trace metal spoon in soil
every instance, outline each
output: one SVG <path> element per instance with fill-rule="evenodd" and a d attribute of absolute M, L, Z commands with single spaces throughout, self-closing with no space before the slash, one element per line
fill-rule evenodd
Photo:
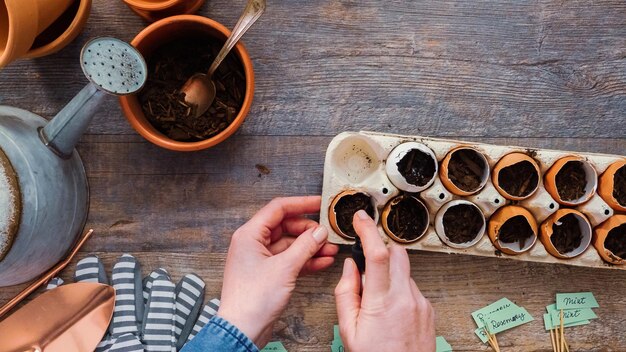
<path fill-rule="evenodd" d="M 216 94 L 216 87 L 212 79 L 213 74 L 238 41 L 263 13 L 266 7 L 266 0 L 250 0 L 228 39 L 214 60 L 208 71 L 208 74 L 201 73 L 197 73 L 188 79 L 180 91 L 185 94 L 184 99 L 186 104 L 195 107 L 195 117 L 199 117 L 207 111 L 214 101 Z"/>

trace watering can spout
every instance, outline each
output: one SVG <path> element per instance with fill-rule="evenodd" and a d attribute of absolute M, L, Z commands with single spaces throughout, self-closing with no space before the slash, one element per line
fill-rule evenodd
<path fill-rule="evenodd" d="M 79 140 L 91 121 L 98 107 L 106 95 L 103 91 L 99 90 L 94 84 L 90 83 L 85 87 L 40 131 L 40 136 L 45 145 L 62 158 L 70 158 L 75 147 Z"/>

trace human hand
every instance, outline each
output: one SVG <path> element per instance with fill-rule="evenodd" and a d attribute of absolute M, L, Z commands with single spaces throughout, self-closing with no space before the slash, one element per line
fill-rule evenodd
<path fill-rule="evenodd" d="M 362 242 L 366 263 L 365 277 L 361 297 L 360 293 L 361 283 L 360 274 L 353 260 L 349 258 L 345 260 L 342 277 L 335 290 L 336 301 L 340 333 L 344 344 L 350 352 L 369 351 L 435 351 L 434 311 L 428 300 L 422 295 L 410 274 L 410 263 L 406 249 L 394 244 L 387 248 L 381 238 L 375 223 L 364 211 L 360 210 L 354 216 L 354 227 Z"/>
<path fill-rule="evenodd" d="M 278 198 L 273 200 L 233 234 L 225 266 L 221 302 L 217 315 L 227 320 L 245 334 L 260 348 L 266 345 L 271 337 L 273 325 L 285 309 L 296 284 L 296 280 L 300 275 L 316 272 L 327 268 L 332 265 L 338 250 L 338 246 L 325 243 L 328 235 L 327 230 L 316 222 L 302 215 L 319 212 L 321 200 L 320 196 L 306 197 Z"/>

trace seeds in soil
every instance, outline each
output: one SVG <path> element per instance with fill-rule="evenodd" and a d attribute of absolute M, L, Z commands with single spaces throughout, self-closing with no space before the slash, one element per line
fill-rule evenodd
<path fill-rule="evenodd" d="M 556 187 L 560 198 L 566 201 L 574 201 L 579 199 L 584 196 L 586 191 L 587 179 L 584 167 L 583 162 L 579 161 L 568 161 L 557 174 L 555 179 L 556 183 Z"/>
<path fill-rule="evenodd" d="M 480 210 L 475 207 L 475 206 L 467 204 L 458 204 L 447 209 L 442 219 L 446 237 L 452 242 L 457 244 L 461 244 L 473 241 L 478 235 L 484 224 L 484 217 Z"/>
<path fill-rule="evenodd" d="M 406 241 L 413 241 L 421 237 L 428 226 L 428 212 L 425 206 L 413 196 L 401 196 L 399 201 L 392 203 L 387 220 L 387 227 L 398 239 Z"/>
<path fill-rule="evenodd" d="M 245 94 L 246 81 L 241 63 L 234 53 L 230 53 L 216 71 L 212 78 L 216 86 L 216 97 L 208 111 L 196 118 L 195 107 L 185 103 L 184 94 L 179 91 L 187 80 L 195 73 L 207 73 L 210 65 L 224 43 L 216 38 L 193 37 L 174 41 L 161 46 L 147 59 L 148 69 L 148 79 L 144 88 L 138 95 L 144 114 L 150 123 L 159 131 L 174 140 L 188 142 L 200 141 L 213 137 L 227 128 L 234 120 L 242 107 Z"/>
<path fill-rule="evenodd" d="M 618 169 L 614 175 L 614 183 L 613 196 L 617 201 L 622 206 L 626 207 L 626 166 L 622 166 L 622 167 Z"/>
<path fill-rule="evenodd" d="M 622 224 L 609 231 L 604 244 L 605 248 L 612 252 L 612 254 L 620 259 L 626 259 L 626 224 Z"/>
<path fill-rule="evenodd" d="M 353 218 L 355 213 L 360 210 L 365 210 L 370 217 L 374 218 L 375 212 L 371 197 L 363 193 L 354 193 L 356 194 L 342 196 L 338 201 L 333 209 L 336 215 L 337 225 L 343 234 L 350 237 L 358 237 L 353 226 Z"/>
<path fill-rule="evenodd" d="M 487 165 L 485 161 L 478 152 L 472 149 L 461 149 L 453 152 L 448 165 L 448 176 L 453 184 L 462 190 L 468 192 L 472 192 L 478 190 L 481 186 Z"/>
<path fill-rule="evenodd" d="M 526 218 L 520 214 L 507 220 L 500 228 L 498 235 L 498 240 L 502 243 L 519 243 L 519 249 L 524 250 L 527 241 L 536 235 Z"/>
<path fill-rule="evenodd" d="M 562 254 L 566 254 L 571 252 L 580 247 L 582 242 L 583 236 L 577 216 L 573 214 L 567 214 L 552 225 L 553 233 L 550 239 L 557 251 Z"/>
<path fill-rule="evenodd" d="M 417 149 L 413 149 L 406 153 L 403 157 L 396 165 L 400 174 L 403 176 L 408 183 L 420 187 L 425 186 L 433 178 L 436 167 L 436 162 L 432 157 L 432 156 Z"/>
<path fill-rule="evenodd" d="M 537 171 L 531 162 L 525 160 L 512 165 L 511 165 L 500 170 L 498 174 L 498 184 L 508 194 L 515 197 L 525 197 L 531 194 L 536 188 L 538 184 L 539 176 Z"/>

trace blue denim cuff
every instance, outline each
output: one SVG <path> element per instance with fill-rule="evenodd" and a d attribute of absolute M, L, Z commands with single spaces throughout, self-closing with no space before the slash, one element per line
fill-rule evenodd
<path fill-rule="evenodd" d="M 236 327 L 220 317 L 214 316 L 192 340 L 186 344 L 181 351 L 186 352 L 226 351 L 231 352 L 259 352 L 259 350 L 253 342 L 242 332 Z"/>

